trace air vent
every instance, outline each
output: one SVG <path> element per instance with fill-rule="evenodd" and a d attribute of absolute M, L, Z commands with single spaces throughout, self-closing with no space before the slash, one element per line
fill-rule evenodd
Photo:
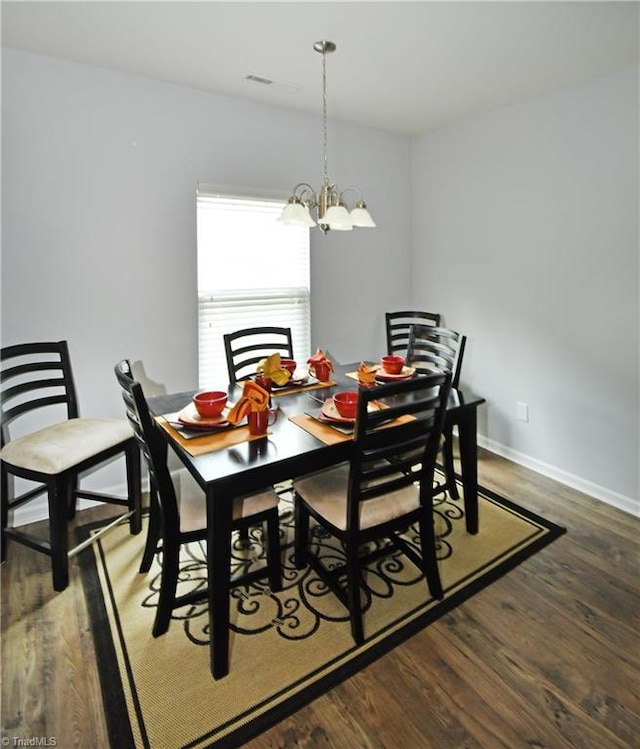
<path fill-rule="evenodd" d="M 271 79 L 264 76 L 253 74 L 247 74 L 244 79 L 246 82 L 262 86 L 268 87 L 272 90 L 282 93 L 292 94 L 299 91 L 300 87 L 296 85 Z"/>
<path fill-rule="evenodd" d="M 272 85 L 274 82 L 271 80 L 258 75 L 248 74 L 245 78 L 245 80 L 253 83 L 257 83 L 265 85 Z"/>

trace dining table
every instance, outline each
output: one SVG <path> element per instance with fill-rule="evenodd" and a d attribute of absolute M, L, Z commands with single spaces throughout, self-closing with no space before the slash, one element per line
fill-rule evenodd
<path fill-rule="evenodd" d="M 210 669 L 215 680 L 224 677 L 229 671 L 230 575 L 232 503 L 235 497 L 252 493 L 311 472 L 330 467 L 350 459 L 354 444 L 352 435 L 344 424 L 321 423 L 317 418 L 324 402 L 340 390 L 357 390 L 359 385 L 355 375 L 360 362 L 340 365 L 335 363 L 328 382 L 319 382 L 312 378 L 299 377 L 294 384 L 273 390 L 271 400 L 277 418 L 264 437 L 252 437 L 246 426 L 208 432 L 184 429 L 182 422 L 176 421 L 176 415 L 188 408 L 196 391 L 190 391 L 150 397 L 148 403 L 158 428 L 180 460 L 202 489 L 206 508 L 207 538 L 208 610 L 210 637 Z M 446 414 L 447 423 L 457 426 L 466 529 L 472 535 L 479 531 L 477 471 L 477 410 L 485 398 L 464 391 L 451 389 Z M 237 400 L 243 391 L 240 384 L 228 389 L 229 402 Z"/>

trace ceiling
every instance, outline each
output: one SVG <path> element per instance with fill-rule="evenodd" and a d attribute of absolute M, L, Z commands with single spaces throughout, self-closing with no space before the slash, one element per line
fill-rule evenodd
<path fill-rule="evenodd" d="M 504 107 L 628 68 L 638 63 L 638 2 L 482 2 L 455 2 L 241 2 L 14 2 L 2 1 L 2 44 L 6 46 L 308 113 L 322 113 L 322 57 L 313 51 L 313 42 L 327 38 L 337 44 L 337 52 L 327 57 L 328 118 L 400 134 L 412 135 Z M 246 81 L 247 74 L 273 80 L 270 85 Z"/>

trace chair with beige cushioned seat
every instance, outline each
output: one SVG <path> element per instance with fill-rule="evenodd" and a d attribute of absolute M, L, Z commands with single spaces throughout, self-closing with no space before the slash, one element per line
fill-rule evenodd
<path fill-rule="evenodd" d="M 121 387 L 127 415 L 137 441 L 146 460 L 150 478 L 150 514 L 148 534 L 140 570 L 147 573 L 157 551 L 162 551 L 162 566 L 158 604 L 152 632 L 154 637 L 164 634 L 169 628 L 172 611 L 179 607 L 207 600 L 208 592 L 202 585 L 191 592 L 177 595 L 177 586 L 180 568 L 180 550 L 182 545 L 192 542 L 205 542 L 207 537 L 205 496 L 201 488 L 186 470 L 178 472 L 177 491 L 167 463 L 168 443 L 161 435 L 153 419 L 141 386 L 133 377 L 130 362 L 124 359 L 115 366 L 116 377 Z M 272 591 L 282 590 L 279 535 L 278 494 L 270 488 L 261 492 L 235 498 L 232 509 L 232 530 L 237 530 L 246 539 L 250 526 L 263 525 L 263 545 L 266 550 L 266 564 L 256 567 L 246 558 L 247 569 L 232 578 L 232 586 L 244 585 L 267 576 Z"/>
<path fill-rule="evenodd" d="M 353 457 L 350 462 L 294 480 L 295 500 L 295 564 L 300 569 L 309 564 L 346 607 L 350 615 L 352 636 L 358 645 L 364 641 L 363 615 L 360 594 L 364 564 L 399 548 L 424 573 L 431 595 L 440 599 L 443 593 L 437 565 L 433 512 L 433 495 L 442 490 L 434 486 L 434 471 L 450 384 L 448 373 L 399 381 L 360 391 L 356 420 Z M 322 562 L 323 532 L 328 532 L 343 543 L 345 556 L 344 564 L 337 566 L 333 554 L 327 566 Z M 311 516 L 321 527 L 317 542 L 318 554 L 310 550 L 310 520 Z M 418 550 L 401 535 L 415 522 L 419 530 Z M 391 543 L 364 553 L 366 543 L 387 538 Z M 370 405 L 381 401 L 388 407 L 370 410 Z"/>
<path fill-rule="evenodd" d="M 132 534 L 138 534 L 141 525 L 140 453 L 129 424 L 123 419 L 80 418 L 67 341 L 13 345 L 1 349 L 2 372 L 1 416 L 2 424 L 1 477 L 2 559 L 6 559 L 8 538 L 50 556 L 52 563 L 53 586 L 56 591 L 64 590 L 69 583 L 68 558 L 84 548 L 86 542 L 69 550 L 68 521 L 74 517 L 78 497 L 127 507 L 127 511 L 102 530 L 106 531 L 128 517 Z M 128 497 L 124 498 L 78 488 L 80 476 L 119 456 L 126 458 Z M 9 527 L 9 511 L 47 493 L 49 537 L 46 541 L 18 527 Z M 15 479 L 35 482 L 37 486 L 15 495 Z M 15 429 L 27 423 L 31 428 L 37 418 L 39 428 L 16 436 Z"/>

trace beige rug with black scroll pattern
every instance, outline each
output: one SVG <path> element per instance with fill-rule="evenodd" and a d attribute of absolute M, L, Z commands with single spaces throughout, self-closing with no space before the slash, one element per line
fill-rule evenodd
<path fill-rule="evenodd" d="M 465 532 L 462 500 L 440 500 L 436 509 L 436 530 L 440 538 L 439 559 L 445 597 L 441 602 L 430 599 L 425 581 L 409 560 L 398 552 L 376 562 L 366 574 L 365 644 L 357 648 L 352 641 L 346 610 L 309 570 L 297 571 L 292 562 L 292 506 L 289 488 L 280 486 L 284 576 L 284 591 L 273 595 L 264 584 L 233 591 L 231 603 L 230 674 L 216 682 L 209 671 L 208 622 L 205 604 L 178 611 L 167 634 L 155 639 L 151 636 L 159 579 L 158 559 L 148 574 L 137 573 L 146 534 L 131 537 L 125 524 L 104 537 L 84 553 L 83 579 L 90 611 L 112 746 L 161 749 L 238 746 L 357 671 L 487 585 L 564 533 L 563 529 L 484 489 L 480 493 L 480 532 L 474 537 Z M 195 543 L 184 554 L 181 588 L 185 590 L 207 584 L 203 549 Z M 234 540 L 235 566 L 254 565 L 262 553 L 261 533 L 254 531 L 248 546 Z M 314 537 L 315 546 L 328 558 L 341 554 L 324 536 Z"/>

